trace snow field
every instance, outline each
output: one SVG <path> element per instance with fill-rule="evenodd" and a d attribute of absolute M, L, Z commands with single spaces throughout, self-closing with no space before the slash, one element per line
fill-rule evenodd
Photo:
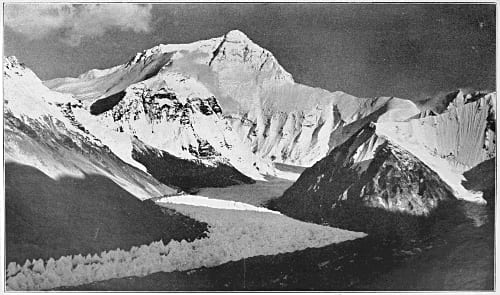
<path fill-rule="evenodd" d="M 249 204 L 233 201 L 217 199 L 194 195 L 178 195 L 180 196 L 165 197 L 160 199 L 156 201 L 157 203 L 176 204 L 180 204 L 213 208 L 219 209 L 238 210 L 243 210 L 261 212 L 271 213 L 278 214 L 282 214 L 277 211 L 273 211 L 266 208 L 254 206 Z"/>
<path fill-rule="evenodd" d="M 185 271 L 202 267 L 213 267 L 228 262 L 260 255 L 273 255 L 301 250 L 312 247 L 321 247 L 331 244 L 364 237 L 364 233 L 354 232 L 303 222 L 278 214 L 265 212 L 219 209 L 178 204 L 161 204 L 181 213 L 209 224 L 208 237 L 189 242 L 185 241 L 171 241 L 167 244 L 160 241 L 138 247 L 133 247 L 127 251 L 118 249 L 87 256 L 78 255 L 61 257 L 57 259 L 27 261 L 22 266 L 12 262 L 8 264 L 6 285 L 9 290 L 42 290 L 65 286 L 74 286 L 103 280 L 133 276 L 143 276 L 157 272 Z"/>

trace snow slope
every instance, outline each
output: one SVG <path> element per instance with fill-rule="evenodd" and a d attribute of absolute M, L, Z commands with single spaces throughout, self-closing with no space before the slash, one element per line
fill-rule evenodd
<path fill-rule="evenodd" d="M 117 154 L 131 163 L 142 160 L 150 163 L 154 159 L 145 159 L 144 155 L 131 160 L 134 150 L 132 136 L 160 152 L 165 152 L 177 158 L 197 163 L 200 172 L 205 166 L 209 172 L 210 167 L 224 166 L 233 167 L 239 172 L 235 172 L 235 178 L 240 172 L 254 180 L 265 180 L 263 174 L 275 175 L 273 166 L 252 153 L 249 147 L 244 144 L 221 115 L 221 108 L 215 96 L 202 84 L 190 76 L 166 70 L 169 66 L 163 64 L 172 54 L 162 55 L 162 51 L 157 48 L 146 52 L 127 64 L 104 71 L 95 71 L 81 76 L 81 82 L 75 84 L 75 95 L 84 100 L 82 104 L 87 105 L 87 110 L 81 109 L 74 111 L 75 117 L 96 136 L 105 143 Z M 99 92 L 98 100 L 86 100 L 87 96 Z M 180 183 L 163 180 L 165 184 L 183 187 Z M 66 91 L 67 85 L 53 88 L 59 91 Z M 152 63 L 156 64 L 154 75 L 149 72 Z M 92 89 L 83 96 L 79 94 L 82 89 Z M 208 182 L 203 185 L 219 186 Z M 146 167 L 151 174 L 153 167 Z M 220 175 L 221 178 L 233 176 Z M 89 110 L 93 116 L 88 116 Z M 149 158 L 155 154 L 148 154 Z"/>
<path fill-rule="evenodd" d="M 14 263 L 9 264 L 7 271 L 7 287 L 13 290 L 39 290 L 65 286 L 74 286 L 101 280 L 131 276 L 143 276 L 157 272 L 183 271 L 203 267 L 213 267 L 228 262 L 260 255 L 271 255 L 302 250 L 308 248 L 315 248 L 363 237 L 363 233 L 349 231 L 298 221 L 282 215 L 268 212 L 259 212 L 249 207 L 244 210 L 232 210 L 175 204 L 163 204 L 191 217 L 208 223 L 210 227 L 208 237 L 190 242 L 182 241 L 172 241 L 167 244 L 160 241 L 127 250 L 119 249 L 92 255 L 80 255 L 61 257 L 57 260 L 51 259 L 47 261 L 39 260 L 30 261 L 22 266 Z"/>
<path fill-rule="evenodd" d="M 461 183 L 466 180 L 463 173 L 484 161 L 496 156 L 496 134 L 495 130 L 496 120 L 495 110 L 496 100 L 496 93 L 484 94 L 471 101 L 465 102 L 462 94 L 458 93 L 456 99 L 452 101 L 445 111 L 437 115 L 408 120 L 407 122 L 384 122 L 376 124 L 377 134 L 392 141 L 413 154 L 439 174 L 442 179 L 453 188 L 456 197 L 465 200 L 484 203 L 481 192 L 467 191 Z"/>
<path fill-rule="evenodd" d="M 156 200 L 156 202 L 160 203 L 175 204 L 179 204 L 197 206 L 213 208 L 221 209 L 236 210 L 242 210 L 262 212 L 272 213 L 277 214 L 281 214 L 280 212 L 274 211 L 261 207 L 254 206 L 246 203 L 218 199 L 195 195 L 177 195 L 179 196 L 165 197 Z"/>
<path fill-rule="evenodd" d="M 336 210 L 348 204 L 361 207 L 379 208 L 394 212 L 402 212 L 414 215 L 428 215 L 441 201 L 452 199 L 453 195 L 450 187 L 430 168 L 412 154 L 389 141 L 378 136 L 375 129 L 370 126 L 366 126 L 343 144 L 337 147 L 326 157 L 304 171 L 297 181 L 279 198 L 272 202 L 271 208 L 301 219 L 314 220 L 314 216 L 318 217 L 330 214 L 335 215 Z"/>
<path fill-rule="evenodd" d="M 203 98 L 209 94 L 215 97 L 220 105 L 226 121 L 244 143 L 257 155 L 274 161 L 305 166 L 309 166 L 326 155 L 334 147 L 329 144 L 335 142 L 333 132 L 375 112 L 382 108 L 387 112 L 381 120 L 403 120 L 420 112 L 413 103 L 401 99 L 385 97 L 368 99 L 359 98 L 340 92 L 332 92 L 295 83 L 291 75 L 283 69 L 271 52 L 262 48 L 253 42 L 243 33 L 234 29 L 221 37 L 184 44 L 160 45 L 139 53 L 127 63 L 107 70 L 93 70 L 76 78 L 68 78 L 45 81 L 46 85 L 57 91 L 73 93 L 79 98 L 89 100 L 83 104 L 90 104 L 99 98 L 107 97 L 125 90 L 128 86 L 153 77 L 157 84 L 163 81 L 169 85 L 173 76 L 181 76 L 189 84 L 188 89 L 203 92 L 198 97 Z M 187 96 L 187 92 L 176 87 L 180 96 Z M 268 173 L 268 169 L 259 172 Z"/>
<path fill-rule="evenodd" d="M 131 159 L 121 159 L 109 151 L 108 147 L 95 137 L 79 122 L 75 120 L 74 115 L 67 109 L 78 109 L 82 106 L 70 95 L 52 91 L 45 87 L 32 71 L 26 68 L 13 57 L 4 60 L 4 143 L 5 161 L 28 165 L 36 168 L 55 179 L 66 176 L 84 178 L 86 174 L 97 174 L 106 176 L 132 194 L 141 199 L 172 193 L 174 190 L 160 183 L 149 175 L 125 163 L 141 165 Z"/>
<path fill-rule="evenodd" d="M 440 103 L 430 112 L 424 107 L 421 114 L 404 121 L 383 121 L 368 123 L 359 131 L 331 151 L 329 155 L 304 171 L 297 181 L 278 199 L 272 202 L 271 208 L 298 218 L 317 221 L 323 217 L 336 216 L 354 208 L 360 212 L 369 208 L 381 208 L 387 211 L 408 213 L 414 215 L 427 215 L 441 203 L 455 198 L 478 203 L 485 203 L 482 192 L 469 190 L 463 186 L 467 181 L 463 173 L 496 156 L 496 129 L 496 93 L 479 93 L 467 97 L 459 92 L 453 94 L 454 99 L 447 99 L 445 107 Z"/>

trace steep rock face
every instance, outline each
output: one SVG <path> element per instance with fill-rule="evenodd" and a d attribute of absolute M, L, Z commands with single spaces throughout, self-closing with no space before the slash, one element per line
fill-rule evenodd
<path fill-rule="evenodd" d="M 150 68 L 156 69 L 163 65 L 156 75 L 179 74 L 197 81 L 217 99 L 227 120 L 239 135 L 240 139 L 258 155 L 279 162 L 309 166 L 326 155 L 332 149 L 331 143 L 341 143 L 342 140 L 332 135 L 335 130 L 337 135 L 341 126 L 350 124 L 383 108 L 389 112 L 385 118 L 403 120 L 418 113 L 418 108 L 411 102 L 399 99 L 386 97 L 369 99 L 359 98 L 340 92 L 332 92 L 295 83 L 291 75 L 283 69 L 273 55 L 253 42 L 242 32 L 234 30 L 221 37 L 184 44 L 160 45 L 138 54 L 126 64 L 106 70 L 93 70 L 76 78 L 56 79 L 45 83 L 54 90 L 76 94 L 80 98 L 94 100 L 120 93 L 126 89 L 127 85 L 138 82 L 146 76 L 142 73 L 155 74 Z M 135 72 L 140 78 L 131 78 Z"/>
<path fill-rule="evenodd" d="M 292 216 L 317 222 L 322 222 L 321 217 L 334 215 L 345 206 L 379 208 L 394 212 L 402 212 L 413 215 L 428 215 L 441 201 L 453 199 L 452 189 L 440 179 L 438 175 L 412 154 L 392 143 L 377 136 L 373 127 L 366 126 L 344 143 L 337 147 L 327 156 L 310 168 L 306 169 L 294 185 L 287 190 L 282 197 L 271 203 L 272 207 Z"/>

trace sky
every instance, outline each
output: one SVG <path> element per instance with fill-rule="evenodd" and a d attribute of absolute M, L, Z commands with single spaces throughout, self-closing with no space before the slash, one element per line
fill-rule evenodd
<path fill-rule="evenodd" d="M 359 97 L 393 96 L 415 100 L 420 100 L 460 88 L 469 88 L 494 91 L 496 86 L 495 25 L 495 5 L 435 4 L 290 4 L 265 3 L 257 4 L 120 4 L 4 4 L 4 56 L 15 55 L 43 80 L 59 77 L 76 76 L 94 68 L 106 68 L 127 62 L 135 53 L 162 43 L 185 43 L 221 36 L 233 29 L 239 29 L 257 44 L 271 51 L 285 69 L 300 83 L 333 91 L 340 90 Z"/>

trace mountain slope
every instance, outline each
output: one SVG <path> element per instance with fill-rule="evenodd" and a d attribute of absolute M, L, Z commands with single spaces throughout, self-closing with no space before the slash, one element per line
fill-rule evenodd
<path fill-rule="evenodd" d="M 139 198 L 143 199 L 175 192 L 170 188 L 161 184 L 149 175 L 135 168 L 128 165 L 113 153 L 87 130 L 81 123 L 75 120 L 72 110 L 79 110 L 81 105 L 70 96 L 51 91 L 44 86 L 34 73 L 20 64 L 14 58 L 4 59 L 4 127 L 5 137 L 4 142 L 5 160 L 36 167 L 51 177 L 56 178 L 63 175 L 68 176 L 82 177 L 86 173 L 105 175 Z M 128 161 L 138 168 L 145 169 L 138 162 Z"/>
<path fill-rule="evenodd" d="M 412 153 L 438 173 L 441 178 L 453 188 L 455 194 L 458 198 L 480 202 L 484 202 L 479 192 L 472 192 L 465 189 L 461 183 L 465 180 L 462 173 L 483 162 L 496 156 L 496 115 L 495 111 L 496 99 L 496 93 L 482 94 L 472 99 L 465 100 L 462 94 L 458 93 L 456 97 L 446 109 L 439 114 L 426 116 L 422 118 L 408 120 L 407 122 L 385 122 L 377 123 L 377 134 L 396 143 Z"/>
<path fill-rule="evenodd" d="M 476 188 L 464 177 L 471 178 L 470 169 L 474 166 L 478 167 L 495 157 L 495 131 L 496 119 L 494 108 L 496 101 L 496 93 L 478 95 L 464 101 L 461 96 L 455 94 L 456 99 L 448 101 L 449 106 L 438 111 L 429 112 L 425 109 L 415 118 L 400 122 L 387 121 L 367 124 L 353 136 L 332 150 L 329 155 L 304 171 L 298 180 L 279 198 L 271 202 L 270 207 L 295 217 L 317 222 L 332 221 L 334 226 L 347 225 L 350 229 L 370 231 L 364 227 L 369 226 L 366 222 L 376 224 L 382 221 L 367 220 L 351 223 L 342 219 L 363 219 L 364 214 L 381 219 L 389 218 L 389 212 L 396 212 L 418 216 L 431 214 L 440 204 L 458 199 L 480 203 L 485 203 L 481 190 Z M 378 207 L 383 213 L 376 213 Z M 353 214 L 358 217 L 348 217 Z"/>
<path fill-rule="evenodd" d="M 12 57 L 4 60 L 4 148 L 5 162 L 6 248 L 7 262 L 23 263 L 27 259 L 47 258 L 71 254 L 89 254 L 119 247 L 125 248 L 150 242 L 154 240 L 193 239 L 201 235 L 207 226 L 172 211 L 170 216 L 166 215 L 150 201 L 144 203 L 140 200 L 172 194 L 175 190 L 162 184 L 148 174 L 126 163 L 113 153 L 76 120 L 69 110 L 81 108 L 71 96 L 51 91 L 28 69 Z"/>
<path fill-rule="evenodd" d="M 342 127 L 384 108 L 388 114 L 380 114 L 380 120 L 403 120 L 420 112 L 412 102 L 395 98 L 384 97 L 369 99 L 359 98 L 340 92 L 332 92 L 295 83 L 291 75 L 282 68 L 271 53 L 254 43 L 242 32 L 234 30 L 221 37 L 184 44 L 160 45 L 138 54 L 127 63 L 107 70 L 93 70 L 76 78 L 55 79 L 44 83 L 56 91 L 73 93 L 87 105 L 95 105 L 96 100 L 115 95 L 116 101 L 127 86 L 149 78 L 158 81 L 168 81 L 170 76 L 181 75 L 183 79 L 197 81 L 190 84 L 197 89 L 202 89 L 216 98 L 221 107 L 225 119 L 238 134 L 241 140 L 257 155 L 274 161 L 309 166 L 326 155 L 333 147 L 328 143 L 341 141 L 331 134 Z M 155 71 L 162 65 L 161 70 Z"/>
<path fill-rule="evenodd" d="M 453 195 L 450 187 L 440 179 L 438 175 L 414 156 L 398 146 L 377 136 L 373 127 L 367 126 L 347 141 L 333 150 L 329 155 L 310 168 L 306 169 L 294 185 L 287 190 L 282 197 L 272 204 L 284 212 L 300 218 L 310 218 L 314 216 L 325 216 L 325 212 L 330 211 L 334 212 L 339 207 L 350 204 L 407 213 L 414 215 L 426 215 L 443 200 L 453 199 Z"/>

